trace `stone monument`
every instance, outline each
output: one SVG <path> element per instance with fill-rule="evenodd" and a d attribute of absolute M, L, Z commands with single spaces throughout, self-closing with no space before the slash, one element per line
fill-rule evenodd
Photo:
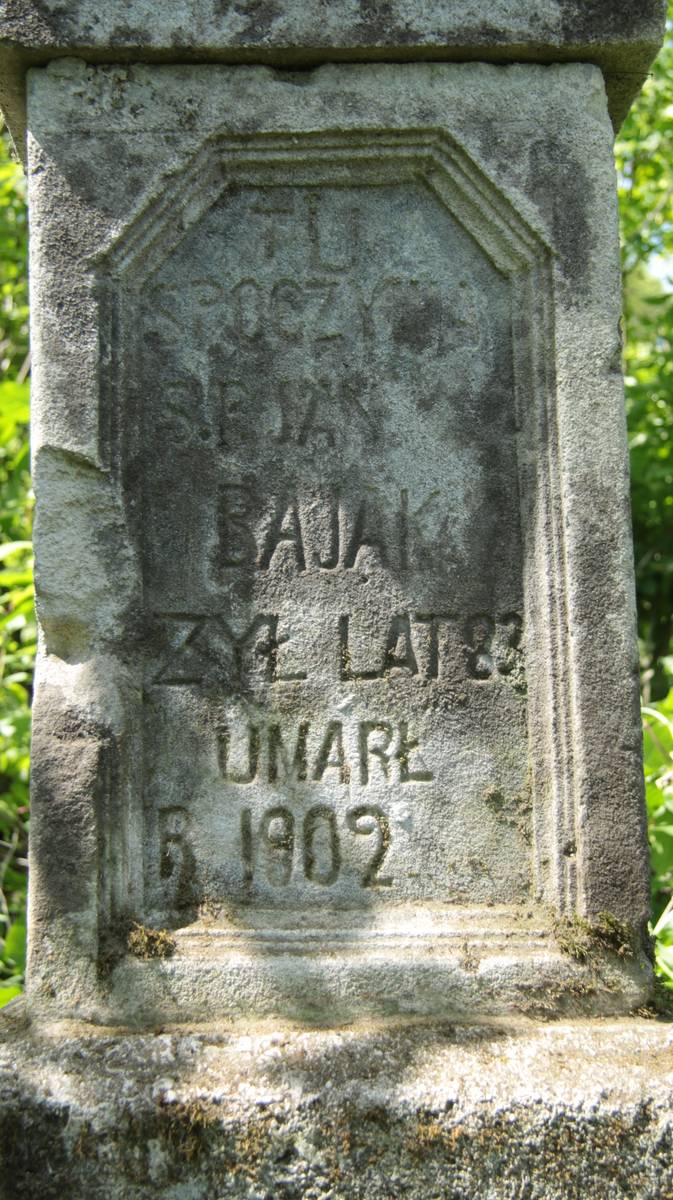
<path fill-rule="evenodd" d="M 38 614 L 42 638 L 35 703 L 28 998 L 10 1012 L 0 1068 L 10 1083 L 0 1121 L 18 1110 L 44 1156 L 19 1161 L 24 1194 L 116 1197 L 477 1195 L 564 1195 L 590 1168 L 582 1112 L 594 1093 L 586 1072 L 573 1111 L 551 1064 L 574 1043 L 608 1070 L 612 1042 L 629 1058 L 646 1046 L 656 1073 L 666 1033 L 614 1017 L 646 1006 L 653 986 L 647 943 L 648 890 L 619 322 L 620 292 L 612 136 L 662 39 L 663 3 L 468 3 L 217 4 L 208 0 L 61 5 L 49 0 L 7 0 L 0 12 L 1 100 L 29 176 Z M 486 1142 L 526 1075 L 495 1068 L 501 1039 L 540 1062 L 520 1121 L 499 1135 L 507 1171 L 522 1178 L 541 1103 L 578 1147 L 558 1185 L 523 1193 L 483 1179 L 476 1125 L 463 1148 L 447 1071 L 477 1105 Z M 661 1148 L 645 1139 L 632 1170 L 655 1172 Z M 612 1016 L 613 1024 L 535 1025 L 534 1020 Z M 619 1111 L 642 1101 L 647 1084 L 631 1079 Z M 487 1098 L 479 1093 L 481 1062 L 498 1078 Z M 52 1193 L 43 1170 L 57 1140 Z"/>

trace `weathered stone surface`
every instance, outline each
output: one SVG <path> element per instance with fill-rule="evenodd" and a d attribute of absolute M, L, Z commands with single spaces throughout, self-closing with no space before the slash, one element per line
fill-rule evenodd
<path fill-rule="evenodd" d="M 65 5 L 59 0 L 2 0 L 0 7 L 0 99 L 21 146 L 25 107 L 23 79 L 26 68 L 65 55 L 77 55 L 90 61 L 192 61 L 265 62 L 280 66 L 313 66 L 332 60 L 473 60 L 503 62 L 585 61 L 600 66 L 605 76 L 613 121 L 619 125 L 663 39 L 666 0 L 489 0 L 425 0 L 423 4 L 400 0 L 286 0 L 282 3 L 247 0 L 234 4 L 213 0 L 164 0 L 159 6 L 150 0 L 78 0 Z"/>
<path fill-rule="evenodd" d="M 613 1017 L 646 1001 L 652 979 L 644 936 L 648 901 L 619 336 L 619 277 L 610 116 L 618 120 L 660 41 L 664 3 L 562 2 L 480 4 L 92 5 L 8 1 L 0 11 L 1 98 L 20 141 L 25 70 L 28 76 L 37 578 L 41 652 L 35 700 L 29 994 L 0 1020 L 0 1162 L 13 1199 L 438 1198 L 671 1197 L 671 1024 Z M 489 59 L 485 62 L 321 65 L 325 59 Z M 566 1024 L 533 1023 L 562 1013 Z"/>
<path fill-rule="evenodd" d="M 665 1200 L 673 1194 L 673 1026 L 641 1020 L 488 1026 L 413 1025 L 330 1032 L 277 1028 L 266 1032 L 216 1028 L 140 1036 L 97 1036 L 80 1027 L 45 1029 L 40 1037 L 24 1028 L 18 1010 L 0 1022 L 0 1157 L 7 1198 L 23 1200 L 222 1200 L 226 1197 L 379 1200 L 407 1197 L 495 1200 Z"/>
<path fill-rule="evenodd" d="M 611 138 L 602 73 L 594 66 L 383 65 L 326 67 L 299 76 L 250 67 L 91 66 L 71 58 L 29 73 L 37 580 L 43 647 L 36 698 L 30 996 L 36 1011 L 139 1022 L 253 1012 L 313 1019 L 382 1012 L 618 1011 L 642 1001 L 651 974 L 640 943 L 648 906 L 622 390 L 619 369 L 619 279 Z M 591 953 L 580 961 L 560 949 L 554 920 L 589 917 Z"/>
<path fill-rule="evenodd" d="M 648 899 L 619 333 L 619 274 L 611 129 L 656 49 L 664 5 L 560 2 L 478 4 L 191 5 L 10 3 L 0 13 L 5 104 L 21 106 L 27 66 L 37 572 L 41 651 L 35 699 L 29 991 L 0 1021 L 0 1161 L 13 1198 L 116 1200 L 324 1197 L 642 1198 L 671 1196 L 671 1025 L 613 1016 L 639 1009 L 652 983 L 645 936 Z M 299 71 L 326 58 L 488 58 L 491 62 L 334 65 Z M 272 67 L 215 64 L 212 60 L 265 59 Z"/>

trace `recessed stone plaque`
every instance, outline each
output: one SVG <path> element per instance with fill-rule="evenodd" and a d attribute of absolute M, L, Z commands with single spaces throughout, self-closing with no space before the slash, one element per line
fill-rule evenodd
<path fill-rule="evenodd" d="M 334 67 L 290 78 L 261 68 L 93 68 L 67 61 L 32 73 L 29 110 L 36 308 L 38 551 L 45 650 L 37 705 L 33 999 L 100 1019 L 284 1013 L 339 1019 L 363 1013 L 501 1011 L 533 1005 L 540 994 L 606 1008 L 634 1003 L 647 975 L 640 959 L 579 966 L 557 949 L 553 921 L 607 912 L 640 923 L 647 908 L 647 884 L 640 804 L 635 662 L 620 389 L 610 131 L 601 74 L 595 67 Z M 172 953 L 143 958 L 129 928 Z"/>
<path fill-rule="evenodd" d="M 443 146 L 431 132 L 420 137 L 250 141 L 211 149 L 223 187 L 175 245 L 161 241 L 161 261 L 135 281 L 127 319 L 138 340 L 128 362 L 137 381 L 145 600 L 154 631 L 146 671 L 144 803 L 149 835 L 145 891 L 155 919 L 170 920 L 199 902 L 244 908 L 257 903 L 304 917 L 327 904 L 357 912 L 412 901 L 516 902 L 531 894 L 530 805 L 527 757 L 522 563 L 509 282 L 448 208 L 452 176 L 442 177 Z M 169 207 L 162 228 L 176 220 Z"/>

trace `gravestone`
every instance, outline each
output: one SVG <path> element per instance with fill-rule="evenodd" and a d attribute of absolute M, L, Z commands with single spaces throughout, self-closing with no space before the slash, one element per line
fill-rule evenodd
<path fill-rule="evenodd" d="M 41 1146 L 68 1110 L 53 1187 L 101 1187 L 106 1197 L 167 1195 L 171 1163 L 204 1156 L 188 1195 L 212 1195 L 232 1167 L 228 1195 L 361 1195 L 349 1157 L 355 1119 L 344 1091 L 328 1124 L 340 1131 L 332 1183 L 317 1183 L 313 1163 L 285 1179 L 278 1113 L 260 1126 L 253 1106 L 280 1105 L 296 1141 L 323 1146 L 326 1131 L 301 1106 L 351 1069 L 380 1079 L 366 1112 L 400 1110 L 389 1130 L 366 1116 L 362 1147 L 386 1164 L 361 1194 L 380 1196 L 390 1170 L 407 1190 L 419 1154 L 445 1152 L 457 1135 L 432 1117 L 448 1066 L 435 1046 L 450 1019 L 483 1022 L 470 1051 L 454 1051 L 466 1079 L 480 1075 L 478 1042 L 497 1052 L 497 1031 L 484 1020 L 626 1013 L 647 1003 L 652 984 L 647 942 L 648 890 L 619 318 L 620 284 L 612 137 L 662 38 L 663 4 L 569 3 L 481 5 L 161 5 L 62 6 L 23 0 L 0 15 L 4 100 L 17 146 L 25 144 L 30 203 L 37 590 L 42 641 L 34 713 L 28 1032 L 9 1033 L 0 1070 L 39 1082 L 19 1105 Z M 239 1046 L 257 1065 L 248 1100 L 234 1100 L 240 1063 L 221 1022 L 252 1024 Z M 177 1033 L 162 1050 L 99 1026 L 152 1029 L 206 1023 L 210 1033 Z M 483 1122 L 490 1138 L 522 1079 L 503 1074 Z M 535 1097 L 523 1090 L 524 1117 L 506 1139 L 509 1163 L 533 1137 Z M 585 1076 L 567 1131 L 553 1087 L 546 1117 L 575 1138 L 592 1089 Z M 123 1092 L 136 1119 L 104 1168 L 99 1151 L 118 1121 Z M 233 1142 L 224 1153 L 213 1111 L 217 1071 Z M 159 1147 L 143 1184 L 132 1183 L 135 1149 L 149 1141 Z M 663 1036 L 625 1032 L 624 1064 L 641 1044 L 658 1056 Z M 43 1101 L 59 1068 L 71 1079 L 71 1098 Z M 531 1032 L 506 1043 L 513 1057 L 543 1052 Z M 431 1020 L 428 1033 L 390 1034 L 386 1021 Z M 368 1023 L 352 1042 L 310 1028 Z M 577 1040 L 605 1064 L 606 1045 L 588 1026 Z M 552 1063 L 574 1036 L 561 1030 L 544 1043 Z M 460 1177 L 473 1195 L 479 1156 L 466 1156 Z M 390 1166 L 387 1137 L 407 1147 L 409 1162 Z M 97 1046 L 129 1076 L 100 1075 Z M 587 1177 L 581 1152 L 562 1186 Z M 258 1031 L 300 1026 L 293 1039 Z M 658 1162 L 647 1130 L 637 1145 Z M 417 1195 L 437 1183 L 418 1173 Z M 412 1058 L 419 1086 L 406 1095 Z"/>
<path fill-rule="evenodd" d="M 322 1020 L 391 1013 L 492 1013 L 572 1002 L 594 1012 L 631 1007 L 650 985 L 640 940 L 648 907 L 620 351 L 618 268 L 612 140 L 603 75 L 596 64 L 330 64 L 302 73 L 239 65 L 92 65 L 79 57 L 56 58 L 26 74 L 33 314 L 37 587 L 43 643 L 35 705 L 30 995 L 32 1009 L 114 1022 L 279 1014 Z M 558 921 L 628 922 L 634 951 L 622 961 L 598 944 L 590 965 L 574 962 L 559 948 Z"/>

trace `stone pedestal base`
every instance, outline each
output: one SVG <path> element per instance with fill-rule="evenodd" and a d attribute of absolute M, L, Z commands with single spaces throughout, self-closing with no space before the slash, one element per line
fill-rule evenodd
<path fill-rule="evenodd" d="M 0 1195 L 14 1200 L 222 1200 L 226 1197 L 389 1200 L 406 1197 L 494 1200 L 673 1198 L 673 1025 L 664 1021 L 632 1019 L 537 1024 L 525 1022 L 464 1026 L 440 1023 L 372 1026 L 336 1031 L 211 1026 L 165 1030 L 151 1035 L 59 1025 L 36 1032 L 15 1003 L 0 1024 Z"/>

